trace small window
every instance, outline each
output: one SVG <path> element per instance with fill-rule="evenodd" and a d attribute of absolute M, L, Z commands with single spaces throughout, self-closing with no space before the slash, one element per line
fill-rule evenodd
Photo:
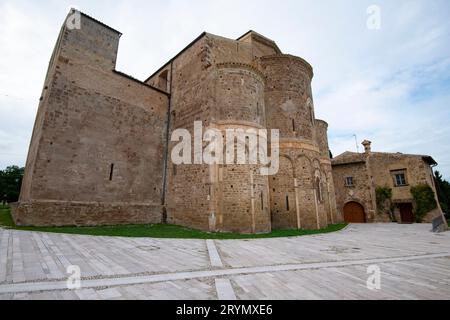
<path fill-rule="evenodd" d="M 295 125 L 295 121 L 296 120 L 292 119 L 292 131 L 295 132 L 296 130 Z"/>
<path fill-rule="evenodd" d="M 406 180 L 405 174 L 403 173 L 398 173 L 394 174 L 395 181 L 395 185 L 398 186 L 405 186 L 407 185 Z"/>
<path fill-rule="evenodd" d="M 352 176 L 348 176 L 350 177 L 346 177 L 345 180 L 345 186 L 349 187 L 354 186 L 354 181 Z"/>
<path fill-rule="evenodd" d="M 286 210 L 289 211 L 290 210 L 289 203 L 289 197 L 290 196 L 286 195 Z"/>
<path fill-rule="evenodd" d="M 406 177 L 406 170 L 404 169 L 400 170 L 397 170 L 391 171 L 392 179 L 393 177 L 393 182 L 395 187 L 405 186 L 409 185 L 408 184 Z"/>

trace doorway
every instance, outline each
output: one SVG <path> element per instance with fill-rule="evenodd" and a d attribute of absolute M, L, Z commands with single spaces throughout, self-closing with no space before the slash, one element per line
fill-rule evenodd
<path fill-rule="evenodd" d="M 366 221 L 364 209 L 364 207 L 360 204 L 356 202 L 348 202 L 344 207 L 344 218 L 345 222 L 352 223 L 365 223 Z"/>
<path fill-rule="evenodd" d="M 410 224 L 415 222 L 415 216 L 414 218 L 413 208 L 411 203 L 401 203 L 397 206 L 399 206 L 400 215 L 401 219 L 401 223 L 408 223 Z"/>

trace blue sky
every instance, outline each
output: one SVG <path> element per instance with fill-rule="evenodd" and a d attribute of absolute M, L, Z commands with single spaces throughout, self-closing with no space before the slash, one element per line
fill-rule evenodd
<path fill-rule="evenodd" d="M 117 69 L 143 80 L 201 33 L 206 31 L 234 39 L 252 29 L 276 41 L 283 52 L 303 57 L 314 66 L 313 90 L 317 117 L 328 121 L 330 147 L 334 155 L 347 150 L 356 151 L 354 133 L 360 142 L 365 139 L 372 140 L 375 151 L 427 154 L 433 156 L 439 164 L 438 169 L 450 180 L 450 0 L 423 1 L 416 0 L 377 1 L 373 0 L 309 1 L 195 1 L 120 1 L 8 1 L 0 0 L 0 169 L 12 164 L 24 165 L 40 95 L 49 59 L 61 25 L 70 7 L 76 7 L 122 32 Z M 370 5 L 377 5 L 381 10 L 381 30 L 370 30 L 366 23 L 369 17 L 366 11 Z"/>

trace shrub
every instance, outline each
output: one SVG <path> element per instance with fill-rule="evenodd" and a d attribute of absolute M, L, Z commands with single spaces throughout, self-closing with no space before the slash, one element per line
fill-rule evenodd
<path fill-rule="evenodd" d="M 376 199 L 377 209 L 378 213 L 388 213 L 391 220 L 391 221 L 395 222 L 395 217 L 393 213 L 392 194 L 392 189 L 386 186 L 384 187 L 377 187 L 376 190 Z"/>
<path fill-rule="evenodd" d="M 411 188 L 411 192 L 415 201 L 415 208 L 414 212 L 416 221 L 418 223 L 422 222 L 424 216 L 429 212 L 437 208 L 437 204 L 435 199 L 435 195 L 432 189 L 429 185 L 425 184 L 421 184 Z"/>

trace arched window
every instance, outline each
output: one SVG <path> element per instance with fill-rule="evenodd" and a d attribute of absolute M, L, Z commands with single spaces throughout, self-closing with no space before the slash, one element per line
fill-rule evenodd
<path fill-rule="evenodd" d="M 318 203 L 319 202 L 323 202 L 323 196 L 322 183 L 319 177 L 316 177 L 315 182 L 315 186 L 317 198 Z"/>

